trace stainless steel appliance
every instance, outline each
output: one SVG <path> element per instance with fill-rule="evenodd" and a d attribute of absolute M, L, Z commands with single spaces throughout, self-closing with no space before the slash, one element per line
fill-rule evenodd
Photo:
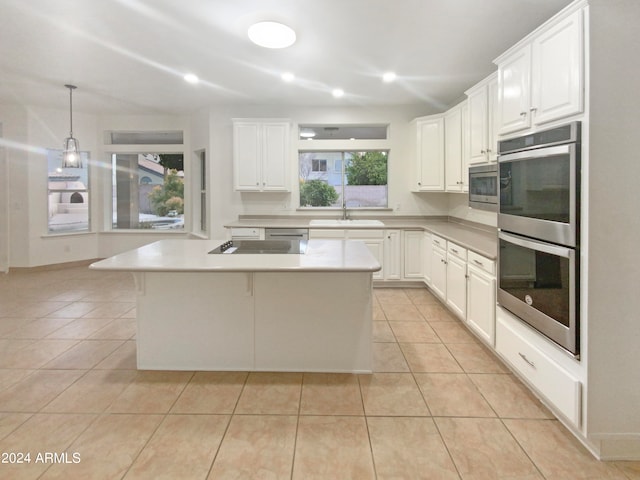
<path fill-rule="evenodd" d="M 469 207 L 492 211 L 496 211 L 498 202 L 498 188 L 497 165 L 493 164 L 473 166 L 469 168 Z"/>
<path fill-rule="evenodd" d="M 278 239 L 283 240 L 308 240 L 308 229 L 304 228 L 265 228 L 265 240 L 274 240 Z"/>
<path fill-rule="evenodd" d="M 307 240 L 231 240 L 222 244 L 216 248 L 208 252 L 210 254 L 304 254 L 307 246 Z"/>
<path fill-rule="evenodd" d="M 580 122 L 575 122 L 567 125 L 506 140 L 499 142 L 498 172 L 499 176 L 498 228 L 499 251 L 498 256 L 498 303 L 575 356 L 579 356 L 579 259 L 580 237 L 579 233 L 580 207 Z"/>
<path fill-rule="evenodd" d="M 564 245 L 575 246 L 579 243 L 580 181 L 580 122 L 575 122 L 564 126 L 499 142 L 499 194 L 498 227 L 502 229 Z"/>

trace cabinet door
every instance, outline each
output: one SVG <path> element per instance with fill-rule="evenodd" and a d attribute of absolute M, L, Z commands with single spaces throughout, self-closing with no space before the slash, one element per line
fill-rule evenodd
<path fill-rule="evenodd" d="M 432 272 L 433 250 L 433 246 L 431 237 L 431 233 L 425 232 L 423 234 L 423 278 L 426 284 L 430 286 L 432 282 Z"/>
<path fill-rule="evenodd" d="M 468 102 L 464 102 L 461 108 L 462 141 L 462 162 L 461 166 L 462 170 L 461 176 L 462 186 L 462 192 L 468 192 L 469 182 L 470 149 L 469 113 Z"/>
<path fill-rule="evenodd" d="M 261 189 L 261 154 L 260 127 L 258 123 L 246 123 L 234 123 L 233 131 L 234 189 L 242 191 L 257 191 Z"/>
<path fill-rule="evenodd" d="M 368 240 L 363 240 L 365 244 L 382 267 L 380 271 L 373 273 L 373 279 L 380 280 L 384 279 L 384 270 L 385 272 L 384 263 L 384 257 L 383 240 L 378 240 L 366 239 Z"/>
<path fill-rule="evenodd" d="M 446 191 L 454 191 L 458 192 L 462 191 L 462 113 L 460 107 L 455 107 L 445 114 L 444 121 L 445 163 L 445 169 Z"/>
<path fill-rule="evenodd" d="M 289 125 L 285 123 L 265 123 L 262 127 L 262 149 L 263 153 L 262 162 L 262 183 L 261 188 L 266 191 L 289 191 L 287 179 L 289 159 Z"/>
<path fill-rule="evenodd" d="M 583 112 L 583 31 L 582 10 L 578 10 L 570 16 L 543 33 L 533 41 L 532 52 L 532 111 L 534 112 L 533 123 L 537 125 L 579 113 Z"/>
<path fill-rule="evenodd" d="M 531 54 L 531 46 L 527 45 L 503 60 L 498 67 L 498 74 L 500 129 L 498 134 L 506 134 L 531 127 L 530 110 Z"/>
<path fill-rule="evenodd" d="M 466 296 L 467 298 L 466 288 L 467 284 L 466 279 L 467 263 L 459 258 L 448 254 L 446 266 L 446 304 L 458 317 L 464 320 L 466 317 Z"/>
<path fill-rule="evenodd" d="M 487 88 L 485 86 L 469 94 L 468 98 L 469 118 L 469 164 L 483 163 L 487 161 L 487 143 L 488 129 L 487 120 L 488 116 L 487 111 L 488 107 Z"/>
<path fill-rule="evenodd" d="M 497 162 L 498 150 L 498 133 L 500 126 L 500 117 L 498 93 L 498 81 L 496 76 L 487 84 L 488 104 L 488 145 L 487 147 L 488 161 L 493 162 Z"/>
<path fill-rule="evenodd" d="M 404 231 L 404 258 L 403 262 L 404 266 L 404 279 L 423 279 L 423 262 L 422 260 L 423 231 Z"/>
<path fill-rule="evenodd" d="M 443 300 L 446 300 L 447 277 L 446 250 L 433 246 L 432 254 L 431 273 L 431 287 L 433 292 Z"/>
<path fill-rule="evenodd" d="M 467 321 L 470 327 L 493 348 L 495 341 L 495 278 L 469 263 L 468 268 L 467 303 Z"/>
<path fill-rule="evenodd" d="M 421 120 L 417 120 L 417 156 L 416 160 L 417 164 L 417 191 L 444 191 L 445 186 L 444 181 L 444 137 L 443 132 L 444 128 L 443 119 L 440 117 L 435 119 Z"/>
<path fill-rule="evenodd" d="M 401 270 L 401 231 L 396 230 L 385 231 L 384 248 L 384 276 L 385 280 L 400 280 L 402 275 Z"/>

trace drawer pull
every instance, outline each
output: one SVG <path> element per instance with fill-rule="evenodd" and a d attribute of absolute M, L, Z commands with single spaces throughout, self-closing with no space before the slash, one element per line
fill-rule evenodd
<path fill-rule="evenodd" d="M 453 253 L 458 254 L 459 252 L 457 249 L 453 248 L 451 248 L 451 250 Z"/>
<path fill-rule="evenodd" d="M 478 265 L 483 266 L 483 262 L 481 262 L 476 259 L 474 259 L 474 262 Z"/>
<path fill-rule="evenodd" d="M 528 364 L 533 368 L 535 369 L 535 363 L 531 361 L 523 354 L 519 352 L 518 351 L 519 356 Z"/>

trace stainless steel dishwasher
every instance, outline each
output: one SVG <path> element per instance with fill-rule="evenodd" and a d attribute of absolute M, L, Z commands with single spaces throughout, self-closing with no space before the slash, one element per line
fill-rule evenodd
<path fill-rule="evenodd" d="M 308 240 L 308 229 L 304 228 L 265 228 L 265 239 L 268 240 Z"/>

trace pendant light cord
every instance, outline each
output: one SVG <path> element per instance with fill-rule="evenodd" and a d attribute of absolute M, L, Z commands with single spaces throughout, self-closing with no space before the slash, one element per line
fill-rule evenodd
<path fill-rule="evenodd" d="M 75 88 L 78 88 L 74 85 L 66 84 L 65 87 L 69 88 L 70 98 L 70 137 L 73 138 L 73 123 L 72 104 L 72 93 Z"/>

